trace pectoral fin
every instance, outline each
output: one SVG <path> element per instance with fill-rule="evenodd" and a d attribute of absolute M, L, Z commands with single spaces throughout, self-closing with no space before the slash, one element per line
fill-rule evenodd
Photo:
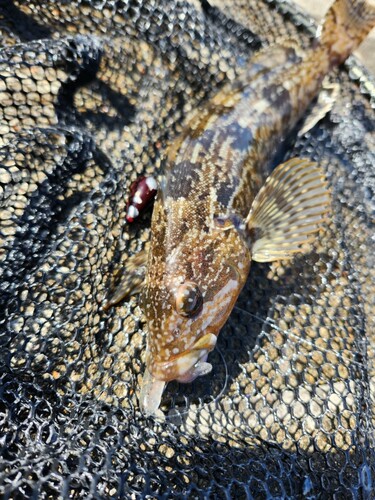
<path fill-rule="evenodd" d="M 322 169 L 317 164 L 305 159 L 294 158 L 278 166 L 268 178 L 256 197 L 245 223 L 245 231 L 249 241 L 253 260 L 261 262 L 292 258 L 293 254 L 305 250 L 301 247 L 314 239 L 314 234 L 318 231 L 328 212 L 330 203 L 330 197 Z"/>
<path fill-rule="evenodd" d="M 301 125 L 300 129 L 297 135 L 300 137 L 310 130 L 331 111 L 336 101 L 339 94 L 340 88 L 339 84 L 335 83 L 332 83 L 328 81 L 324 81 L 316 102 L 308 111 L 305 119 Z"/>
<path fill-rule="evenodd" d="M 145 277 L 148 254 L 148 245 L 144 250 L 130 257 L 126 262 L 124 267 L 121 272 L 121 278 L 118 284 L 111 293 L 110 292 L 106 301 L 102 306 L 106 310 L 126 298 L 141 292 Z"/>

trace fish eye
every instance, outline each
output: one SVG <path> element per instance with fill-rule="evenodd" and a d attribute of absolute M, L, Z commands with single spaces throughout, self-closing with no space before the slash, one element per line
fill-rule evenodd
<path fill-rule="evenodd" d="M 197 284 L 191 281 L 187 281 L 179 286 L 176 292 L 175 299 L 175 303 L 177 312 L 181 315 L 185 317 L 190 317 L 196 314 L 201 310 L 203 303 L 203 298 L 200 290 Z"/>

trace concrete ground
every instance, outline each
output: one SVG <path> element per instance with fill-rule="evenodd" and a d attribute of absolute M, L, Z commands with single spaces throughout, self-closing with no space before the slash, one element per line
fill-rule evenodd
<path fill-rule="evenodd" d="M 364 41 L 359 49 L 354 53 L 364 65 L 375 75 L 375 29 L 373 29 L 368 38 Z M 321 20 L 332 1 L 330 0 L 292 0 L 317 21 Z M 370 4 L 375 2 L 370 0 Z"/>

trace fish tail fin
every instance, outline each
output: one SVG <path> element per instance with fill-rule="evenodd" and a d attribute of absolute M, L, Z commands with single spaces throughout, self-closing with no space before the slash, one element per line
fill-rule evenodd
<path fill-rule="evenodd" d="M 333 4 L 327 13 L 321 28 L 321 34 L 320 38 L 322 45 L 328 49 L 330 60 L 332 66 L 341 64 L 360 44 L 375 25 L 375 4 L 374 0 L 335 0 Z"/>

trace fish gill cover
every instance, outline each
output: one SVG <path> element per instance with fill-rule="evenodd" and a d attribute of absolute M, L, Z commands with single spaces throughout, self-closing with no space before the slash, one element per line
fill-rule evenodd
<path fill-rule="evenodd" d="M 138 405 L 139 387 L 144 367 L 145 327 L 138 296 L 105 312 L 102 305 L 128 257 L 142 249 L 149 238 L 149 214 L 132 228 L 124 222 L 129 187 L 140 174 L 159 176 L 168 143 L 180 132 L 187 117 L 224 82 L 234 79 L 251 54 L 263 44 L 291 36 L 307 47 L 314 31 L 307 20 L 287 2 L 275 0 L 226 1 L 108 0 L 14 0 L 0 1 L 0 194 L 1 206 L 0 301 L 0 427 L 0 493 L 3 498 L 137 498 L 141 497 L 242 498 L 328 497 L 345 498 L 371 497 L 374 478 L 374 252 L 373 239 L 374 155 L 374 84 L 353 58 L 331 77 L 341 85 L 333 111 L 301 138 L 292 141 L 284 157 L 305 156 L 323 165 L 333 196 L 333 215 L 313 253 L 285 262 L 255 265 L 236 307 L 218 339 L 218 349 L 210 355 L 213 372 L 189 385 L 170 383 L 162 399 L 165 422 L 143 418 Z"/>

